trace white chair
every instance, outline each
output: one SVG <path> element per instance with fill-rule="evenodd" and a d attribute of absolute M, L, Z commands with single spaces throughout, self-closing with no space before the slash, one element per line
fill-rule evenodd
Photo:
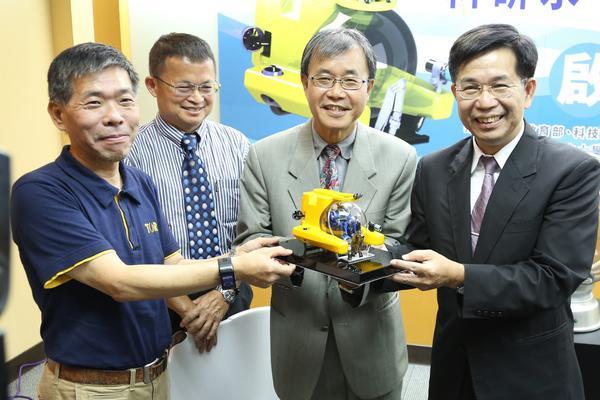
<path fill-rule="evenodd" d="M 226 399 L 263 400 L 278 399 L 273 388 L 270 360 L 270 336 L 269 325 L 270 307 L 260 307 L 247 310 L 231 317 L 221 323 L 218 329 L 218 344 L 210 353 L 199 353 L 195 346 L 194 341 L 189 337 L 172 349 L 167 370 L 170 375 L 170 400 L 183 400 L 200 399 L 205 400 Z"/>

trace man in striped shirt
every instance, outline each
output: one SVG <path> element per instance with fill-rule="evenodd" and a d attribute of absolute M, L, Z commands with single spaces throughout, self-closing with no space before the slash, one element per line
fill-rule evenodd
<path fill-rule="evenodd" d="M 227 253 L 234 237 L 237 218 L 239 195 L 239 180 L 249 146 L 247 138 L 237 130 L 206 119 L 211 110 L 219 85 L 216 79 L 214 56 L 208 44 L 197 36 L 181 33 L 173 33 L 161 36 L 150 51 L 149 62 L 150 75 L 145 79 L 146 87 L 157 100 L 158 114 L 155 119 L 141 127 L 126 162 L 141 169 L 153 178 L 158 189 L 158 195 L 168 223 L 186 258 L 207 258 L 207 253 L 196 249 L 198 238 L 202 233 L 193 231 L 195 223 L 207 225 L 215 219 L 213 253 L 209 256 Z M 186 296 L 169 299 L 173 330 L 179 329 L 181 321 L 187 314 L 199 316 L 183 326 L 193 336 L 200 351 L 210 351 L 217 343 L 216 331 L 221 320 L 249 307 L 252 297 L 252 290 L 243 282 L 238 292 L 217 287 L 212 290 L 191 295 L 192 300 Z M 182 183 L 182 172 L 186 155 L 182 140 L 192 134 L 195 139 L 190 149 L 203 165 L 212 195 L 212 206 L 214 213 L 204 220 L 192 223 L 186 211 L 190 199 Z"/>

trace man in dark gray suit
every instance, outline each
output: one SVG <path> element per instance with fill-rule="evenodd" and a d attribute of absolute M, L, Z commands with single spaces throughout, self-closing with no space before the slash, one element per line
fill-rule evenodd
<path fill-rule="evenodd" d="M 302 193 L 321 186 L 347 192 L 364 194 L 358 203 L 370 221 L 381 224 L 390 243 L 402 236 L 409 219 L 409 200 L 416 162 L 416 151 L 404 141 L 356 122 L 363 111 L 374 83 L 376 63 L 372 47 L 360 32 L 349 29 L 319 31 L 308 43 L 303 54 L 301 72 L 303 86 L 313 117 L 310 121 L 262 140 L 251 147 L 242 179 L 237 243 L 262 235 L 290 236 L 292 229 L 297 223 L 292 217 L 293 210 L 300 209 Z M 367 286 L 358 290 L 359 305 L 354 307 L 343 300 L 336 281 L 306 269 L 301 287 L 294 287 L 288 279 L 279 281 L 273 289 L 271 304 L 271 353 L 274 384 L 278 396 L 283 400 L 400 399 L 403 375 L 407 367 L 406 347 L 397 293 L 379 293 Z M 326 153 L 331 151 L 335 155 L 330 162 Z"/>
<path fill-rule="evenodd" d="M 412 218 L 406 237 L 408 245 L 393 249 L 400 260 L 392 262 L 405 272 L 394 276 L 394 281 L 427 290 L 438 287 L 438 312 L 433 345 L 429 400 L 475 399 L 480 400 L 559 400 L 580 400 L 584 398 L 581 376 L 573 346 L 573 319 L 569 304 L 570 295 L 589 274 L 597 235 L 600 168 L 597 160 L 571 146 L 538 136 L 523 118 L 524 110 L 530 106 L 536 89 L 535 74 L 537 51 L 533 42 L 510 25 L 486 25 L 475 28 L 458 38 L 451 49 L 449 66 L 453 81 L 452 87 L 461 120 L 472 136 L 448 148 L 422 158 L 419 163 L 411 200 Z"/>

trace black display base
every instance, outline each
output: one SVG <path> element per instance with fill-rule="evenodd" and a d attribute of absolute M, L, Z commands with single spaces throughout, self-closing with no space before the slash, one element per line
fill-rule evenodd
<path fill-rule="evenodd" d="M 574 333 L 575 348 L 584 383 L 585 399 L 592 400 L 600 399 L 600 381 L 598 378 L 598 363 L 600 359 L 600 330 L 587 333 Z"/>
<path fill-rule="evenodd" d="M 286 262 L 330 276 L 333 278 L 355 284 L 363 284 L 384 278 L 398 272 L 399 270 L 389 265 L 392 258 L 390 253 L 386 251 L 372 248 L 368 251 L 375 256 L 368 260 L 350 264 L 338 259 L 337 254 L 315 247 L 309 247 L 302 242 L 296 239 L 280 240 L 280 246 L 290 249 L 294 251 L 293 255 L 278 258 Z"/>

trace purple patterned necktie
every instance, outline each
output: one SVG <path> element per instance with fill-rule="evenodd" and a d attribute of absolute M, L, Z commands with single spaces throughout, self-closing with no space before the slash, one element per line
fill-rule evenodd
<path fill-rule="evenodd" d="M 323 188 L 328 189 L 335 190 L 339 190 L 339 181 L 338 172 L 335 163 L 336 158 L 337 158 L 341 151 L 337 145 L 327 145 L 322 152 L 326 155 L 326 160 L 320 175 L 320 183 Z"/>
<path fill-rule="evenodd" d="M 211 184 L 208 179 L 207 172 L 200 158 L 196 153 L 198 138 L 196 133 L 183 135 L 182 144 L 185 155 L 182 168 L 182 183 L 184 191 L 184 200 L 189 243 L 190 247 L 191 259 L 203 259 L 221 255 Z"/>
<path fill-rule="evenodd" d="M 481 190 L 473 208 L 471 218 L 471 237 L 472 251 L 474 254 L 477 243 L 482 222 L 484 216 L 488 201 L 492 192 L 495 182 L 494 173 L 498 171 L 499 167 L 494 157 L 487 157 L 481 156 L 480 161 L 484 167 L 485 173 Z"/>

